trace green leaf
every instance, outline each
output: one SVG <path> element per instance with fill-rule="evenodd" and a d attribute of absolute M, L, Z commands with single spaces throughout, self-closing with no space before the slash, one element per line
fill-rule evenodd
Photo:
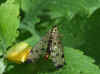
<path fill-rule="evenodd" d="M 60 15 L 61 16 L 62 15 L 63 16 L 67 16 L 67 18 L 71 18 L 72 17 L 76 14 L 78 13 L 76 12 L 83 12 L 89 14 L 87 15 L 91 15 L 96 9 L 100 7 L 99 2 L 100 4 L 100 0 L 52 0 L 51 6 L 50 4 L 49 6 L 51 7 L 49 7 L 51 11 L 52 9 L 51 14 L 53 18 L 54 16 L 57 17 Z"/>
<path fill-rule="evenodd" d="M 63 37 L 62 40 L 63 44 L 67 46 L 74 47 L 76 48 L 79 47 L 85 43 L 84 33 L 85 29 L 84 29 L 89 15 L 91 15 L 95 10 L 99 8 L 99 5 L 100 1 L 98 0 L 99 1 L 92 0 L 90 3 L 90 0 L 83 1 L 77 0 L 78 1 L 71 0 L 73 1 L 61 0 L 41 0 L 43 1 L 39 0 L 22 0 L 21 3 L 21 7 L 25 14 L 23 15 L 25 16 L 22 22 L 26 23 L 26 27 L 31 26 L 29 25 L 33 26 L 34 25 L 34 29 L 31 30 L 34 30 L 35 28 L 35 31 L 32 31 L 43 36 L 48 30 L 49 29 L 50 29 L 48 24 L 57 24 L 63 26 L 63 30 L 61 27 L 62 31 L 60 32 L 65 35 Z M 41 20 L 36 22 L 36 19 Z M 34 21 L 34 24 L 31 24 L 33 23 Z M 34 35 L 36 35 L 35 33 Z"/>
<path fill-rule="evenodd" d="M 58 24 L 61 37 L 61 40 L 64 46 L 73 47 L 74 48 L 78 48 L 85 43 L 86 39 L 85 41 L 85 33 L 86 29 L 85 28 L 87 21 L 88 18 L 86 14 L 76 14 L 70 21 L 65 17 L 60 18 L 60 20 L 58 20 Z"/>
<path fill-rule="evenodd" d="M 18 35 L 17 30 L 19 26 L 19 16 L 18 18 L 19 14 L 19 5 L 16 3 L 14 3 L 14 0 L 10 0 L 3 2 L 0 6 L 0 57 L 1 55 L 0 60 L 0 74 L 3 74 L 4 70 L 5 72 L 6 65 L 4 61 L 5 61 L 4 57 L 1 56 L 4 55 L 2 56 L 6 55 L 3 53 L 5 50 L 6 49 L 10 46 L 12 45 L 12 44 L 15 40 L 17 36 Z"/>
<path fill-rule="evenodd" d="M 20 25 L 20 27 L 19 27 L 22 32 L 22 34 L 19 34 L 19 40 L 21 40 L 22 41 L 24 39 L 25 42 L 29 43 L 30 45 L 34 46 L 40 40 L 40 37 L 36 31 L 35 29 L 35 24 L 36 22 L 40 21 L 36 18 L 35 21 L 31 22 L 31 20 L 26 20 L 27 22 L 26 23 L 23 23 Z M 29 36 L 27 37 L 27 36 Z M 20 32 L 21 33 L 21 32 Z M 22 38 L 21 37 L 22 37 Z M 21 39 L 20 39 L 21 38 Z"/>
<path fill-rule="evenodd" d="M 96 63 L 96 64 L 100 64 L 100 52 L 99 54 L 100 50 L 99 51 L 100 47 L 100 33 L 99 35 L 100 31 L 100 19 L 99 21 L 100 17 L 100 8 L 96 10 L 87 20 L 88 20 L 85 26 L 85 33 L 84 37 L 86 41 L 87 42 L 83 43 L 85 44 L 80 47 L 81 49 L 84 48 L 88 50 L 85 50 L 86 54 L 93 57 L 94 59 L 95 57 Z"/>
<path fill-rule="evenodd" d="M 1 45 L 0 46 L 6 48 L 10 45 L 13 43 L 11 42 L 14 42 L 17 36 L 17 30 L 19 26 L 19 17 L 18 19 L 19 13 L 19 5 L 18 4 L 14 4 L 12 0 L 10 4 L 10 1 L 8 1 L 4 3 L 0 6 L 0 20 L 1 18 L 0 23 L 0 41 L 1 39 L 0 43 Z"/>
<path fill-rule="evenodd" d="M 31 16 L 31 17 L 40 15 L 41 13 L 43 15 L 47 13 L 48 15 L 48 12 L 50 16 L 54 18 L 61 17 L 61 16 L 65 16 L 69 18 L 73 17 L 77 12 L 85 12 L 89 14 L 87 15 L 91 15 L 96 9 L 100 7 L 99 2 L 100 4 L 100 0 L 75 0 L 77 1 L 73 0 L 70 1 L 66 0 L 41 0 L 43 1 L 39 0 L 23 0 L 21 1 L 22 7 L 21 5 L 22 9 L 26 12 L 26 14 Z"/>
<path fill-rule="evenodd" d="M 72 48 L 65 47 L 64 50 L 66 64 L 63 68 L 54 72 L 48 73 L 37 73 L 40 74 L 99 74 L 100 72 L 100 70 L 98 66 L 94 64 L 94 60 L 91 58 L 83 54 L 84 53 L 80 51 Z"/>
<path fill-rule="evenodd" d="M 100 72 L 100 70 L 98 66 L 94 64 L 94 60 L 91 58 L 83 54 L 84 53 L 80 51 L 72 48 L 65 47 L 64 50 L 65 57 L 65 61 L 66 63 L 64 67 L 58 70 L 55 70 L 54 66 L 52 65 L 54 64 L 49 64 L 52 62 L 43 59 L 42 57 L 37 63 L 33 64 L 23 64 L 15 65 L 15 67 L 9 71 L 8 70 L 8 74 L 12 74 L 14 73 L 19 74 L 17 73 L 28 74 L 34 74 L 32 73 L 37 74 L 99 74 Z"/>

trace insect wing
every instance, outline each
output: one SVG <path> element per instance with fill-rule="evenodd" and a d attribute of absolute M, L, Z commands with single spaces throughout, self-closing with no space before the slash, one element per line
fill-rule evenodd
<path fill-rule="evenodd" d="M 51 32 L 49 41 L 51 42 L 47 44 L 49 45 L 48 48 L 49 46 L 48 51 L 48 52 L 53 62 L 56 67 L 56 68 L 60 68 L 63 67 L 64 63 L 65 63 L 64 58 L 64 54 L 63 49 L 61 43 L 59 39 L 58 31 L 57 27 L 54 27 Z"/>
<path fill-rule="evenodd" d="M 39 59 L 40 55 L 44 54 L 42 55 L 44 55 L 46 51 L 48 42 L 49 35 L 49 31 L 37 44 L 33 47 L 28 57 L 28 61 L 34 62 L 36 59 Z"/>

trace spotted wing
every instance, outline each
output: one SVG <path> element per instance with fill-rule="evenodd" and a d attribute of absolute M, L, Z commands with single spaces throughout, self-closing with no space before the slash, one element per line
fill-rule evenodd
<path fill-rule="evenodd" d="M 47 48 L 49 35 L 49 31 L 37 44 L 33 47 L 28 57 L 28 61 L 34 62 L 36 60 L 40 58 L 40 55 L 45 54 Z"/>
<path fill-rule="evenodd" d="M 48 45 L 47 51 L 48 49 L 48 54 L 50 55 L 51 59 L 56 67 L 57 69 L 63 67 L 64 63 L 65 63 L 64 58 L 64 54 L 63 49 L 61 45 L 61 43 L 59 39 L 58 30 L 56 26 L 52 29 L 52 30 L 50 34 Z"/>

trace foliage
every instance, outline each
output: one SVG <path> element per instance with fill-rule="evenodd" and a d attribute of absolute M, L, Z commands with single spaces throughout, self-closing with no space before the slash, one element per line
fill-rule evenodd
<path fill-rule="evenodd" d="M 99 24 L 100 24 L 99 18 L 100 20 L 100 0 L 0 0 L 0 57 L 0 64 L 1 62 L 0 69 L 0 74 L 3 74 L 5 71 L 5 74 L 19 74 L 17 73 L 24 74 L 33 74 L 31 73 L 48 74 L 67 74 L 99 74 L 100 70 L 99 67 L 100 61 L 99 57 L 100 57 L 99 53 L 100 51 L 99 43 L 100 45 L 100 34 L 99 36 L 100 28 Z M 2 55 L 5 55 L 9 47 L 13 46 L 16 42 L 17 43 L 21 41 L 24 41 L 28 43 L 33 47 L 48 31 L 53 25 L 55 25 L 56 23 L 59 29 L 59 32 L 61 36 L 62 45 L 65 47 L 64 50 L 66 62 L 66 64 L 63 68 L 59 70 L 55 70 L 51 62 L 47 61 L 42 58 L 37 61 L 36 63 L 30 64 L 13 64 L 8 61 L 5 62 L 5 57 L 2 57 Z M 94 65 L 94 61 L 95 59 L 95 63 Z M 90 58 L 91 56 L 92 58 L 92 59 Z M 37 67 L 40 66 L 40 68 Z M 28 72 L 23 72 L 26 71 Z M 84 55 L 83 53 L 84 51 Z"/>
<path fill-rule="evenodd" d="M 57 70 L 55 70 L 51 63 L 46 61 L 46 60 L 41 59 L 35 64 L 27 65 L 26 64 L 22 65 L 15 65 L 15 68 L 11 70 L 13 71 L 8 71 L 8 74 L 14 74 L 12 73 L 17 74 L 17 72 L 27 74 L 33 74 L 31 73 L 38 74 L 49 74 L 47 73 L 52 74 L 67 74 L 65 73 L 70 74 L 99 74 L 100 72 L 99 67 L 92 63 L 94 63 L 94 60 L 91 58 L 84 55 L 83 52 L 82 52 L 79 50 L 78 50 L 71 48 L 65 47 L 64 49 L 66 65 L 61 69 Z M 25 73 L 23 72 L 26 71 Z M 26 65 L 26 67 L 24 66 Z"/>

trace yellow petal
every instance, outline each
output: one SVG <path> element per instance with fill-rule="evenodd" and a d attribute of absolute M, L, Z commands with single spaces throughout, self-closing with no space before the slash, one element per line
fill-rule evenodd
<path fill-rule="evenodd" d="M 21 42 L 15 45 L 11 48 L 8 50 L 6 57 L 7 59 L 17 63 L 21 63 L 26 61 L 29 54 L 32 48 L 32 47 L 28 45 L 28 44 L 24 42 Z"/>

